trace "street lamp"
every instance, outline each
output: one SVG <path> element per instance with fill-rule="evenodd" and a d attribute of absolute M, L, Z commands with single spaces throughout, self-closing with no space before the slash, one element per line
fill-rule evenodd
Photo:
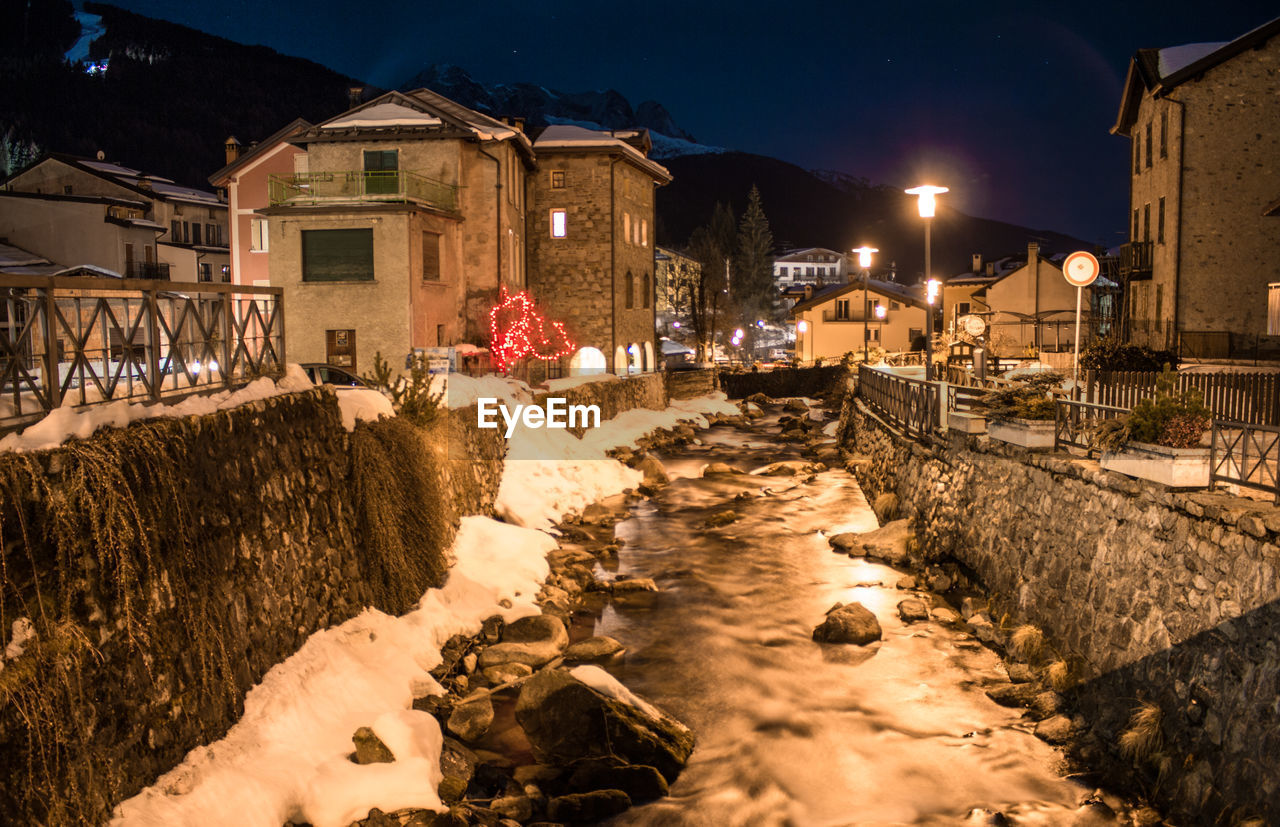
<path fill-rule="evenodd" d="M 918 214 L 925 219 L 925 279 L 932 284 L 931 267 L 931 224 L 936 210 L 936 195 L 948 192 L 949 188 L 930 185 L 924 185 L 905 190 L 906 194 L 918 196 Z M 925 377 L 927 382 L 932 379 L 932 347 L 933 325 L 933 308 L 931 295 L 928 303 L 926 325 Z"/>
<path fill-rule="evenodd" d="M 861 270 L 861 279 L 864 287 L 863 318 L 864 336 L 863 361 L 864 365 L 868 359 L 868 331 L 867 322 L 868 290 L 869 270 L 872 254 L 878 252 L 878 249 L 864 245 L 851 251 L 858 254 L 858 263 Z"/>

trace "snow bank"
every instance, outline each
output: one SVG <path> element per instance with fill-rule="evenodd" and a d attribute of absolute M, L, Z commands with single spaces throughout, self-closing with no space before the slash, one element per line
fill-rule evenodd
<path fill-rule="evenodd" d="M 602 423 L 599 428 L 589 429 L 580 440 L 565 430 L 519 428 L 509 442 L 507 459 L 495 506 L 496 513 L 508 522 L 531 528 L 549 529 L 565 515 L 578 512 L 589 504 L 637 486 L 644 479 L 641 473 L 607 457 L 607 451 L 622 447 L 635 448 L 641 437 L 658 428 L 673 428 L 681 422 L 688 422 L 697 427 L 709 427 L 708 415 L 741 413 L 722 392 L 710 396 L 674 401 L 666 410 L 632 409 Z"/>
<path fill-rule="evenodd" d="M 546 380 L 545 387 L 552 392 L 561 391 L 596 382 L 614 382 L 621 381 L 621 377 L 615 374 L 603 373 L 596 373 Z"/>
<path fill-rule="evenodd" d="M 115 827 L 155 827 L 184 824 L 278 827 L 286 821 L 308 822 L 318 827 L 343 827 L 375 807 L 388 811 L 403 807 L 443 809 L 434 791 L 439 780 L 440 729 L 432 716 L 409 709 L 414 694 L 443 693 L 427 671 L 440 662 L 440 646 L 453 634 L 476 634 L 484 618 L 498 613 L 509 621 L 538 612 L 533 598 L 550 571 L 544 557 L 556 544 L 548 535 L 481 517 L 466 517 L 450 552 L 458 559 L 443 588 L 428 591 L 416 609 L 398 619 L 371 609 L 341 625 L 313 634 L 296 654 L 270 670 L 246 698 L 244 716 L 219 742 L 192 750 L 182 764 L 159 778 L 155 784 L 117 807 Z M 398 758 L 393 764 L 356 765 L 346 758 L 353 750 L 351 735 L 361 726 L 370 726 Z"/>
<path fill-rule="evenodd" d="M 58 408 L 19 434 L 11 434 L 0 440 L 0 451 L 37 451 L 56 447 L 71 438 L 86 438 L 102 427 L 123 427 L 135 421 L 164 417 L 169 418 L 204 415 L 277 395 L 311 389 L 313 385 L 298 365 L 290 364 L 281 379 L 260 378 L 237 390 L 191 396 L 173 405 L 136 403 L 125 400 L 79 408 L 67 406 Z"/>
<path fill-rule="evenodd" d="M 453 408 L 465 407 L 476 403 L 477 399 L 482 397 L 495 398 L 504 404 L 511 405 L 532 402 L 533 393 L 525 382 L 508 377 L 489 375 L 481 377 L 473 377 L 458 373 L 450 373 L 446 375 L 439 375 L 432 378 L 432 391 L 446 390 L 446 407 Z"/>
<path fill-rule="evenodd" d="M 336 390 L 343 427 L 349 432 L 354 430 L 356 422 L 376 420 L 382 416 L 390 417 L 395 415 L 391 401 L 379 391 L 368 388 L 341 388 Z"/>

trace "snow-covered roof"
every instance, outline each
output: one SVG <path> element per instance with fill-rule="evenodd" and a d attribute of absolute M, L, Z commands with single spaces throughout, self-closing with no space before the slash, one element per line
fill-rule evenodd
<path fill-rule="evenodd" d="M 171 183 L 156 183 L 168 179 L 161 179 L 151 178 L 151 189 L 166 200 L 181 201 L 210 205 L 222 205 L 217 194 Z"/>
<path fill-rule="evenodd" d="M 85 274 L 117 279 L 124 278 L 121 274 L 109 269 L 93 265 L 85 264 L 62 269 L 52 274 L 56 276 L 66 276 L 80 274 Z"/>
<path fill-rule="evenodd" d="M 1227 41 L 1217 42 L 1195 43 L 1158 49 L 1158 70 L 1161 77 L 1167 77 L 1226 45 Z"/>
<path fill-rule="evenodd" d="M 168 228 L 161 224 L 147 219 L 133 218 L 117 218 L 116 221 L 126 224 L 132 227 L 160 230 L 167 230 Z"/>
<path fill-rule="evenodd" d="M 0 273 L 11 275 L 51 275 L 63 269 L 61 265 L 56 264 L 36 254 L 19 247 L 6 243 L 0 243 Z"/>
<path fill-rule="evenodd" d="M 349 116 L 325 123 L 321 128 L 328 130 L 361 127 L 415 126 L 438 126 L 444 124 L 440 118 L 396 103 L 386 102 L 352 112 Z"/>
<path fill-rule="evenodd" d="M 578 125 L 561 123 L 547 126 L 534 142 L 534 151 L 552 149 L 601 148 L 620 152 L 662 180 L 670 180 L 670 174 L 663 166 L 648 158 L 633 146 L 612 132 L 589 129 Z M 628 131 L 623 133 L 629 136 L 635 133 Z"/>

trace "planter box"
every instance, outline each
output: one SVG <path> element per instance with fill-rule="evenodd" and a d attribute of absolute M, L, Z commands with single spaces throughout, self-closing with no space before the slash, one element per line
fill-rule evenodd
<path fill-rule="evenodd" d="M 984 415 L 966 412 L 953 411 L 948 413 L 948 426 L 949 430 L 971 435 L 983 434 L 987 432 L 987 422 Z"/>
<path fill-rule="evenodd" d="M 1053 450 L 1055 443 L 1055 420 L 1046 420 L 1012 419 L 1008 420 L 990 420 L 987 424 L 988 435 L 992 438 L 1031 450 Z"/>
<path fill-rule="evenodd" d="M 1210 472 L 1209 448 L 1174 448 L 1144 443 L 1131 443 L 1118 453 L 1103 452 L 1100 462 L 1103 469 L 1164 484 L 1171 487 L 1208 487 Z"/>

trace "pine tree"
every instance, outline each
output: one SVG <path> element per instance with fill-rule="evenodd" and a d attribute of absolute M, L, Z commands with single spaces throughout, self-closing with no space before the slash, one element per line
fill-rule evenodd
<path fill-rule="evenodd" d="M 737 243 L 737 250 L 731 294 L 744 331 L 748 331 L 749 348 L 753 350 L 757 320 L 775 321 L 777 314 L 777 293 L 773 278 L 773 238 L 758 189 L 754 184 L 748 196 L 748 204 L 739 223 Z"/>
<path fill-rule="evenodd" d="M 714 340 L 713 333 L 722 331 L 734 320 L 725 307 L 726 287 L 726 262 L 732 259 L 736 245 L 735 222 L 731 208 L 723 203 L 717 203 L 708 224 L 696 229 L 690 237 L 689 254 L 701 264 L 701 273 L 693 298 L 691 316 L 697 340 L 698 358 L 702 360 L 709 358 L 708 354 L 714 354 L 709 344 Z"/>

